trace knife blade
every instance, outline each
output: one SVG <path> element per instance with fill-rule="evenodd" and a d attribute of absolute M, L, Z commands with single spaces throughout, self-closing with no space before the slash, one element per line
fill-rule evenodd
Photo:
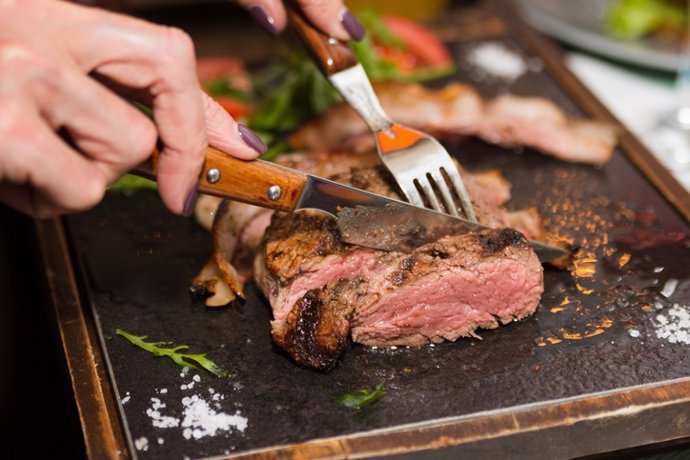
<path fill-rule="evenodd" d="M 443 236 L 490 229 L 491 228 L 467 220 L 348 186 L 270 162 L 259 160 L 246 161 L 237 159 L 210 146 L 207 150 L 199 185 L 200 192 L 275 210 L 289 212 L 309 209 L 325 212 L 335 217 L 343 239 L 347 243 L 388 251 L 408 251 Z M 562 248 L 536 241 L 528 241 L 542 262 L 549 262 L 569 256 L 569 252 Z M 150 161 L 132 172 L 151 178 L 155 176 L 157 156 L 155 152 Z"/>

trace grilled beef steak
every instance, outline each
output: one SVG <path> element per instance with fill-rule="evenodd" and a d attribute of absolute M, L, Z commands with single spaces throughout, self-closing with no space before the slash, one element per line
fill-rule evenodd
<path fill-rule="evenodd" d="M 270 302 L 274 318 L 271 324 L 273 340 L 299 364 L 326 371 L 336 364 L 350 337 L 356 342 L 369 346 L 420 345 L 476 335 L 477 328 L 494 328 L 503 323 L 529 316 L 537 308 L 543 289 L 542 266 L 522 234 L 538 240 L 544 236 L 539 215 L 533 210 L 508 211 L 502 207 L 510 197 L 510 185 L 496 172 L 476 174 L 463 172 L 463 177 L 481 222 L 498 229 L 480 233 L 449 236 L 406 252 L 385 252 L 344 244 L 333 217 L 318 212 L 274 213 L 268 226 L 269 211 L 238 203 L 223 202 L 216 212 L 212 230 L 216 249 L 212 275 L 220 273 L 229 286 L 220 292 L 232 291 L 241 296 L 241 287 L 251 270 L 247 265 L 248 255 L 253 253 L 253 277 Z M 400 199 L 392 185 L 392 178 L 380 167 L 332 169 L 333 179 L 362 189 Z M 300 156 L 285 160 L 299 162 Z M 199 279 L 206 287 L 210 282 Z"/>
<path fill-rule="evenodd" d="M 408 253 L 374 251 L 342 244 L 336 227 L 330 218 L 314 213 L 302 212 L 288 215 L 275 213 L 255 263 L 255 279 L 273 307 L 272 333 L 275 342 L 288 352 L 295 361 L 305 366 L 326 370 L 332 367 L 345 347 L 348 334 L 357 342 L 368 346 L 421 345 L 475 335 L 476 328 L 494 328 L 503 323 L 530 316 L 537 307 L 543 291 L 542 265 L 521 233 L 511 229 L 506 229 L 446 237 Z"/>
<path fill-rule="evenodd" d="M 273 309 L 272 333 L 274 339 L 297 363 L 326 371 L 335 365 L 350 335 L 354 341 L 369 346 L 420 345 L 473 336 L 477 328 L 495 328 L 500 324 L 528 316 L 536 310 L 543 290 L 543 267 L 522 234 L 512 228 L 445 237 L 406 253 L 380 251 L 348 245 L 342 242 L 336 223 L 330 216 L 314 211 L 288 214 L 276 213 L 265 233 L 254 263 L 254 279 L 269 300 Z M 358 169 L 337 175 L 335 179 L 375 193 L 398 197 L 389 184 L 391 179 L 383 169 L 377 167 Z M 501 228 L 508 213 L 492 204 L 503 199 L 488 193 L 486 201 L 474 200 L 480 216 Z M 483 185 L 474 182 L 475 191 Z"/>

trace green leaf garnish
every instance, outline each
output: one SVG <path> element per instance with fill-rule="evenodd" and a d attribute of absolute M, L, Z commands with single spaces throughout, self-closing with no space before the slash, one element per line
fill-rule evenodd
<path fill-rule="evenodd" d="M 341 405 L 351 408 L 360 408 L 372 404 L 386 394 L 384 387 L 385 382 L 383 381 L 377 385 L 373 391 L 368 389 L 362 389 L 336 396 L 333 397 L 333 401 Z"/>
<path fill-rule="evenodd" d="M 116 329 L 116 334 L 122 336 L 134 345 L 147 351 L 156 356 L 167 356 L 180 366 L 190 368 L 197 368 L 192 362 L 196 363 L 208 371 L 219 377 L 225 377 L 233 374 L 232 372 L 222 369 L 211 360 L 206 358 L 206 354 L 199 354 L 181 353 L 178 351 L 190 348 L 186 345 L 182 345 L 167 347 L 163 347 L 163 345 L 170 345 L 172 342 L 145 342 L 146 336 L 136 336 L 120 329 Z"/>
<path fill-rule="evenodd" d="M 231 78 L 225 77 L 210 81 L 204 84 L 204 87 L 211 97 L 226 97 L 245 103 L 249 101 L 249 95 L 244 91 L 234 86 L 233 86 Z"/>
<path fill-rule="evenodd" d="M 139 190 L 157 190 L 157 182 L 142 177 L 130 174 L 125 174 L 108 188 L 108 191 L 130 193 Z"/>

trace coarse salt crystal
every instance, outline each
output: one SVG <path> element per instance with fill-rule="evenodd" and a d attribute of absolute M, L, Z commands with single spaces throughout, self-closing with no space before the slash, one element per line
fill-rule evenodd
<path fill-rule="evenodd" d="M 527 71 L 527 65 L 524 59 L 517 53 L 509 49 L 500 42 L 486 42 L 472 49 L 467 56 L 467 60 L 473 65 L 489 75 L 507 80 L 514 80 L 519 77 Z"/>
<path fill-rule="evenodd" d="M 135 447 L 137 450 L 142 451 L 147 451 L 148 449 L 148 439 L 145 437 L 142 437 L 138 438 L 134 441 Z"/>
<path fill-rule="evenodd" d="M 192 377 L 195 382 L 200 382 L 201 379 L 199 375 L 197 374 L 196 374 Z"/>
<path fill-rule="evenodd" d="M 639 331 L 635 329 L 631 329 L 630 331 L 629 329 L 629 335 L 634 338 L 636 338 L 640 336 L 640 331 Z"/>
<path fill-rule="evenodd" d="M 156 439 L 158 440 L 157 441 L 159 445 L 162 445 L 164 443 L 164 439 L 160 437 Z"/>
<path fill-rule="evenodd" d="M 657 266 L 659 267 L 655 267 L 653 270 L 654 273 L 659 273 L 663 271 L 664 269 L 664 267 L 662 266 Z"/>
<path fill-rule="evenodd" d="M 121 404 L 123 405 L 127 403 L 130 399 L 131 397 L 128 395 L 123 398 L 122 397 Z"/>
<path fill-rule="evenodd" d="M 159 393 L 162 394 L 167 394 L 168 391 L 167 388 L 163 388 L 161 389 L 160 389 Z"/>
<path fill-rule="evenodd" d="M 662 295 L 667 298 L 669 298 L 672 296 L 676 289 L 678 284 L 678 280 L 676 279 L 668 279 L 665 284 L 663 288 L 660 293 Z"/>

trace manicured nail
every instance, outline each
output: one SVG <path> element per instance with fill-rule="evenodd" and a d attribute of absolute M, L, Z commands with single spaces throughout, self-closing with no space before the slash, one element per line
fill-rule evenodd
<path fill-rule="evenodd" d="M 238 123 L 238 131 L 243 141 L 250 147 L 256 151 L 260 154 L 264 153 L 268 150 L 267 146 L 257 134 L 244 125 Z"/>
<path fill-rule="evenodd" d="M 365 34 L 365 30 L 361 24 L 350 12 L 346 10 L 342 16 L 341 21 L 343 26 L 351 37 L 356 41 L 360 41 L 364 38 Z"/>
<path fill-rule="evenodd" d="M 254 18 L 268 33 L 274 37 L 278 35 L 278 31 L 275 26 L 275 22 L 273 18 L 267 15 L 265 11 L 261 7 L 257 6 L 254 6 L 249 9 L 250 13 Z"/>
<path fill-rule="evenodd" d="M 196 204 L 198 193 L 199 182 L 197 181 L 192 187 L 189 191 L 186 196 L 182 213 L 186 217 L 190 217 L 193 213 Z"/>

